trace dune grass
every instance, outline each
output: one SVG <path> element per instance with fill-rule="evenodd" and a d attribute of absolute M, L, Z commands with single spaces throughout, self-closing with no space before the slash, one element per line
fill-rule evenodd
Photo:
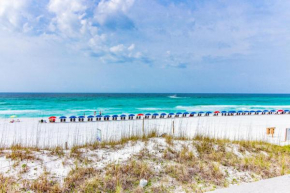
<path fill-rule="evenodd" d="M 0 190 L 3 192 L 23 191 L 46 192 L 160 192 L 177 192 L 178 190 L 188 192 L 202 192 L 225 187 L 230 185 L 245 182 L 249 182 L 284 175 L 290 173 L 290 146 L 280 146 L 258 141 L 232 141 L 225 139 L 215 139 L 199 135 L 192 139 L 182 138 L 175 138 L 169 135 L 162 137 L 157 137 L 156 133 L 152 132 L 145 136 L 125 138 L 119 141 L 113 141 L 75 146 L 70 149 L 67 158 L 77 160 L 75 166 L 65 178 L 63 183 L 56 180 L 52 179 L 47 175 L 43 175 L 36 180 L 22 180 L 20 184 L 12 177 L 6 177 L 0 175 Z M 144 144 L 143 150 L 133 155 L 126 162 L 112 162 L 102 168 L 95 167 L 97 163 L 85 163 L 86 155 L 86 151 L 93 151 L 104 150 L 117 151 L 126 148 L 127 144 L 136 145 L 140 143 Z M 6 157 L 12 160 L 28 160 L 33 159 L 33 151 L 18 146 L 12 148 L 10 153 Z M 66 156 L 65 150 L 59 147 L 49 150 L 50 154 L 62 158 Z M 148 180 L 148 185 L 144 188 L 139 187 L 139 182 L 142 178 Z"/>

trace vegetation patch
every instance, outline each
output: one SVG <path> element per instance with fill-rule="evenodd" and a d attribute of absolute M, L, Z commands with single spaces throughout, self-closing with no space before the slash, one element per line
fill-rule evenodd
<path fill-rule="evenodd" d="M 257 141 L 234 141 L 213 139 L 197 135 L 194 139 L 176 138 L 169 135 L 162 137 L 157 137 L 155 132 L 140 138 L 127 138 L 120 141 L 93 144 L 71 148 L 68 152 L 59 147 L 39 153 L 32 149 L 20 147 L 14 147 L 2 151 L 6 158 L 19 163 L 19 167 L 14 167 L 0 174 L 0 192 L 19 192 L 23 191 L 42 192 L 136 192 L 203 192 L 226 187 L 232 184 L 236 184 L 274 177 L 290 173 L 290 146 L 279 146 Z M 49 156 L 53 156 L 53 161 L 56 161 L 58 169 L 69 170 L 65 175 L 54 175 L 54 167 L 50 167 L 49 171 L 36 178 L 26 178 L 27 175 L 40 170 L 44 171 L 49 165 Z M 44 155 L 37 170 L 33 170 L 33 161 Z M 11 170 L 16 170 L 17 175 L 8 175 Z M 146 181 L 145 186 L 140 186 L 140 180 Z"/>

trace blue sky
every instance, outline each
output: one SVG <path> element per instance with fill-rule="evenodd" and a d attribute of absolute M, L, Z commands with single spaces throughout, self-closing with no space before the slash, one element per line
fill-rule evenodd
<path fill-rule="evenodd" d="M 290 93 L 290 1 L 282 0 L 252 1 L 222 0 L 82 0 L 0 0 L 0 92 L 168 92 L 175 93 L 180 92 L 257 93 Z"/>

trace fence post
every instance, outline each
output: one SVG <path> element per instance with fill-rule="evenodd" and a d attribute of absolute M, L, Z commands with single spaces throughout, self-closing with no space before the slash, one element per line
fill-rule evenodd
<path fill-rule="evenodd" d="M 143 136 L 145 136 L 144 125 L 144 118 L 143 116 L 142 128 Z"/>
<path fill-rule="evenodd" d="M 174 124 L 174 120 L 172 126 L 172 132 L 174 136 L 174 129 L 175 131 Z"/>

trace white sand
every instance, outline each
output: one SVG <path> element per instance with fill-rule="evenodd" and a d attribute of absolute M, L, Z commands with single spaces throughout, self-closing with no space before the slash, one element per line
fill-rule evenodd
<path fill-rule="evenodd" d="M 22 118 L 20 123 L 9 123 L 10 119 L 0 119 L 0 146 L 9 146 L 13 144 L 20 144 L 26 146 L 51 147 L 58 146 L 63 146 L 67 141 L 69 146 L 78 145 L 95 142 L 97 138 L 97 129 L 101 129 L 101 134 L 102 140 L 117 140 L 124 136 L 143 135 L 143 120 L 110 121 L 74 123 L 39 123 L 40 118 Z M 289 141 L 285 143 L 285 129 L 290 127 L 290 115 L 267 115 L 225 116 L 195 117 L 164 119 L 144 120 L 144 132 L 147 133 L 156 129 L 158 136 L 164 133 L 173 134 L 173 121 L 174 123 L 174 136 L 180 136 L 193 137 L 198 134 L 219 138 L 225 138 L 233 140 L 261 140 L 281 145 L 289 144 Z M 273 138 L 266 135 L 266 127 L 277 127 Z"/>

